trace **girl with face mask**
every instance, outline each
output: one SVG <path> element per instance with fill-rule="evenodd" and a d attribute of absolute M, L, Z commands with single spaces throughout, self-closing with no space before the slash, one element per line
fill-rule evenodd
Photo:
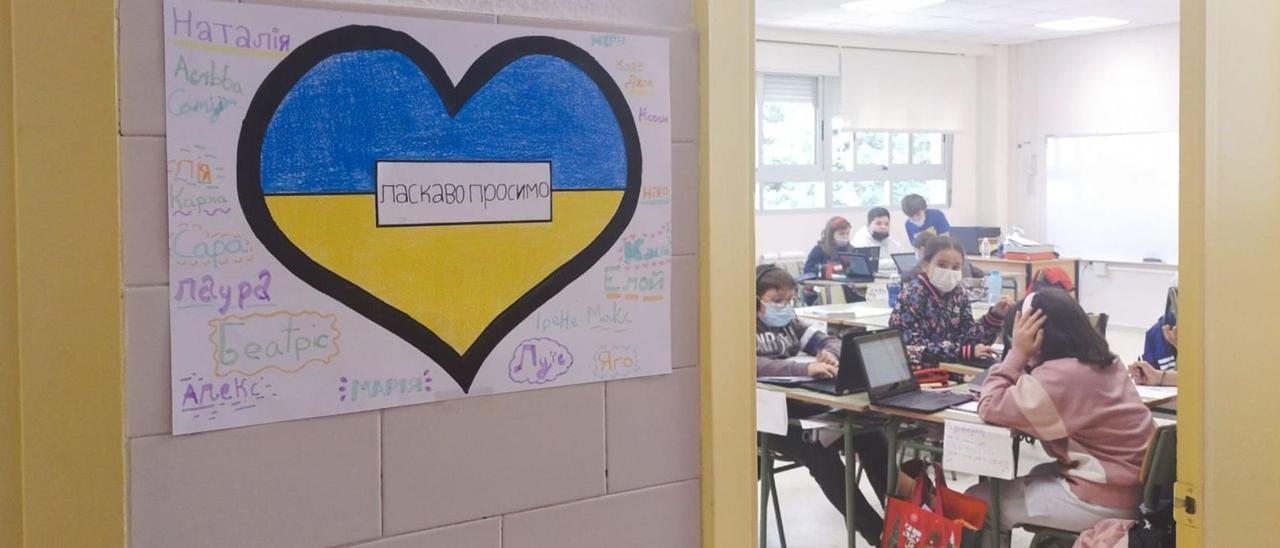
<path fill-rule="evenodd" d="M 964 263 L 964 248 L 958 241 L 945 236 L 934 239 L 925 246 L 920 264 L 921 274 L 906 283 L 890 319 L 890 326 L 901 330 L 910 361 L 914 364 L 932 366 L 941 362 L 961 362 L 996 357 L 990 347 L 999 335 L 1010 301 L 1003 297 L 981 320 L 974 320 L 968 299 L 960 285 Z"/>
<path fill-rule="evenodd" d="M 850 238 L 851 223 L 843 217 L 837 216 L 830 219 L 824 226 L 820 239 L 808 255 L 803 270 L 804 274 L 816 276 L 820 276 L 824 267 L 828 264 L 839 263 L 838 253 L 851 251 Z"/>

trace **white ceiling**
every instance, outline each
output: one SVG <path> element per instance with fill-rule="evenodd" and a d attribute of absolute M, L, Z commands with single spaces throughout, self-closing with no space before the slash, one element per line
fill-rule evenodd
<path fill-rule="evenodd" d="M 988 44 L 1012 44 L 1173 23 L 1179 21 L 1179 0 L 947 0 L 942 4 L 897 13 L 869 13 L 840 8 L 850 0 L 756 0 L 757 26 L 829 31 L 907 39 Z M 1129 20 L 1129 24 L 1090 31 L 1072 32 L 1046 30 L 1033 26 L 1038 23 L 1085 16 L 1098 16 Z"/>

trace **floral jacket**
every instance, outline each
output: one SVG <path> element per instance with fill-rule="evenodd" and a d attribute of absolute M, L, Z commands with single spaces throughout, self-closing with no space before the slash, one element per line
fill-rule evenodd
<path fill-rule="evenodd" d="M 992 310 L 980 320 L 973 319 L 972 310 L 964 291 L 958 288 L 944 295 L 931 284 L 926 275 L 919 275 L 908 281 L 898 299 L 890 320 L 890 327 L 902 330 L 902 337 L 911 363 L 932 365 L 947 361 L 954 362 L 974 359 L 976 344 L 992 344 L 999 335 L 1004 321 L 1003 315 Z"/>

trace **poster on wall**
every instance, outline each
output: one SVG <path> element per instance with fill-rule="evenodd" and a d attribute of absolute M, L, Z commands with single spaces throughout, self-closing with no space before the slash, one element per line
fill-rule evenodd
<path fill-rule="evenodd" d="M 583 32 L 192 0 L 168 0 L 164 6 L 168 176 L 173 433 L 181 434 L 481 395 L 667 373 L 671 371 L 670 328 L 671 206 L 668 41 L 659 37 Z"/>

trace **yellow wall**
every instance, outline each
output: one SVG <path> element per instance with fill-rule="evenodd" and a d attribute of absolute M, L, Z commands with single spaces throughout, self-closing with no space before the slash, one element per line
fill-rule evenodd
<path fill-rule="evenodd" d="M 1203 387 L 1203 414 L 1180 405 L 1180 479 L 1185 482 L 1203 481 L 1198 511 L 1203 516 L 1204 546 L 1270 546 L 1280 540 L 1280 521 L 1272 518 L 1280 509 L 1280 468 L 1274 464 L 1280 449 L 1280 399 L 1275 394 L 1275 339 L 1280 330 L 1280 293 L 1274 283 L 1280 275 L 1280 163 L 1280 85 L 1280 38 L 1273 26 L 1280 18 L 1280 3 L 1267 0 L 1187 0 L 1183 2 L 1184 61 L 1184 131 L 1192 131 L 1203 122 L 1204 140 L 1201 147 L 1192 136 L 1184 137 L 1184 149 L 1183 239 L 1183 295 L 1197 295 L 1183 314 L 1192 324 L 1184 327 L 1189 361 L 1180 355 L 1180 366 L 1187 375 L 1184 401 L 1195 401 L 1197 385 Z M 1204 70 L 1195 62 L 1194 49 L 1204 43 Z M 1202 435 L 1203 462 L 1195 453 Z"/>
<path fill-rule="evenodd" d="M 703 547 L 739 548 L 755 544 L 754 511 L 755 502 L 754 351 L 753 206 L 745 182 L 753 179 L 753 55 L 754 13 L 752 0 L 698 0 L 696 5 L 700 34 L 700 150 L 701 176 L 700 201 L 700 350 L 702 405 L 702 511 Z"/>
<path fill-rule="evenodd" d="M 125 462 L 121 338 L 120 239 L 114 2 L 20 1 L 12 5 L 13 99 L 17 242 L 17 311 L 21 398 L 22 506 L 26 546 L 123 546 L 125 542 Z"/>
<path fill-rule="evenodd" d="M 0 548 L 13 548 L 21 545 L 20 477 L 20 430 L 18 388 L 15 243 L 13 165 L 12 89 L 9 85 L 0 85 Z M 10 0 L 0 0 L 0 74 L 5 82 L 11 81 L 12 59 L 9 17 Z"/>

